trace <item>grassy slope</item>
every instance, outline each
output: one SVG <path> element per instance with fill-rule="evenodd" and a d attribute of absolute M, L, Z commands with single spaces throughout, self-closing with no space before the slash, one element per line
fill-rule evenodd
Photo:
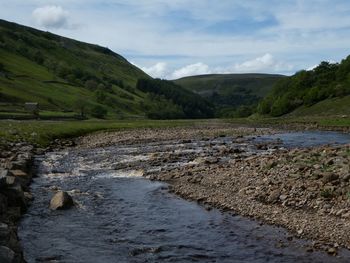
<path fill-rule="evenodd" d="M 295 117 L 309 116 L 318 117 L 322 117 L 335 116 L 340 117 L 344 115 L 349 116 L 350 116 L 350 96 L 345 96 L 347 97 L 339 98 L 333 98 L 324 100 L 313 105 L 309 107 L 303 106 L 300 107 L 295 110 L 286 116 Z"/>
<path fill-rule="evenodd" d="M 120 56 L 104 48 L 94 45 L 84 43 L 26 27 L 0 20 L 0 62 L 6 70 L 6 75 L 0 73 L 0 111 L 15 111 L 20 112 L 23 108 L 23 103 L 27 101 L 34 101 L 40 103 L 41 108 L 52 111 L 65 111 L 74 110 L 74 102 L 78 99 L 82 99 L 90 106 L 99 104 L 96 100 L 93 90 L 86 89 L 82 80 L 80 84 L 70 82 L 59 77 L 53 70 L 49 70 L 45 62 L 50 61 L 60 64 L 61 63 L 70 68 L 76 68 L 101 79 L 106 76 L 123 81 L 123 88 L 113 84 L 112 88 L 113 92 L 106 92 L 107 97 L 114 102 L 108 106 L 104 105 L 112 118 L 117 112 L 129 115 L 143 115 L 139 102 L 143 100 L 144 94 L 134 89 L 138 77 L 147 78 L 147 75 Z M 22 47 L 33 53 L 40 51 L 45 61 L 40 64 L 18 52 Z"/>
<path fill-rule="evenodd" d="M 257 74 L 214 74 L 210 75 L 204 75 L 187 77 L 175 80 L 176 83 L 188 89 L 204 95 L 210 95 L 214 90 L 220 94 L 228 94 L 232 92 L 235 88 L 239 94 L 238 88 L 241 87 L 251 91 L 253 95 L 258 95 L 256 96 L 262 97 L 268 93 L 274 83 L 278 80 L 284 76 L 280 75 Z"/>

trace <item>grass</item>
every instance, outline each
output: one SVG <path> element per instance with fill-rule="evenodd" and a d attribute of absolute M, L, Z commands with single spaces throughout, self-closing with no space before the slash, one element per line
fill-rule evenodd
<path fill-rule="evenodd" d="M 312 116 L 317 118 L 322 116 L 327 117 L 333 116 L 337 116 L 338 118 L 344 115 L 350 117 L 350 96 L 344 96 L 346 97 L 338 98 L 332 98 L 324 100 L 309 107 L 304 106 L 300 107 L 291 113 L 290 112 L 289 116 L 294 117 L 308 116 Z"/>
<path fill-rule="evenodd" d="M 98 105 L 103 106 L 108 112 L 107 117 L 116 119 L 121 115 L 129 117 L 138 116 L 144 116 L 144 111 L 140 105 L 144 100 L 144 94 L 134 88 L 138 78 L 148 78 L 146 74 L 120 56 L 104 48 L 97 46 L 54 35 L 49 33 L 10 23 L 0 19 L 0 63 L 3 68 L 0 72 L 0 112 L 11 112 L 20 110 L 25 102 L 38 102 L 41 110 L 56 111 L 78 111 L 76 101 L 81 99 L 85 103 L 87 112 Z M 105 101 L 97 99 L 95 92 L 97 88 L 88 90 L 85 86 L 85 81 L 92 78 L 97 79 L 97 83 L 101 84 L 105 78 L 122 81 L 123 85 L 106 80 L 104 84 L 110 83 L 111 87 L 100 88 L 105 94 Z M 32 55 L 40 52 L 43 62 L 39 63 L 34 60 Z M 76 70 L 81 71 L 81 76 L 77 77 L 73 74 Z M 62 69 L 67 72 L 61 75 Z"/>
<path fill-rule="evenodd" d="M 38 144 L 42 146 L 45 146 L 55 139 L 75 137 L 98 131 L 105 130 L 113 131 L 125 129 L 148 128 L 154 128 L 171 127 L 193 125 L 195 121 L 187 120 L 170 120 L 164 121 L 142 120 L 109 121 L 107 120 L 103 121 L 99 120 L 77 121 L 10 121 L 0 121 L 0 138 L 3 138 L 8 141 L 25 141 Z"/>

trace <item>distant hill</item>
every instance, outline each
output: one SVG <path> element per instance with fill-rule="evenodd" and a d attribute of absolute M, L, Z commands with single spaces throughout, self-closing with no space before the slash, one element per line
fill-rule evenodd
<path fill-rule="evenodd" d="M 207 99 L 217 107 L 220 115 L 228 116 L 237 114 L 240 115 L 249 115 L 255 108 L 258 103 L 271 89 L 276 82 L 286 77 L 285 76 L 273 74 L 212 74 L 210 75 L 201 75 L 182 78 L 174 81 L 177 84 L 191 91 L 193 91 Z"/>
<path fill-rule="evenodd" d="M 350 93 L 350 55 L 339 63 L 334 64 L 327 62 L 321 62 L 319 66 L 309 71 L 303 70 L 290 77 L 280 80 L 260 103 L 257 111 L 261 114 L 266 114 L 278 117 L 289 113 L 296 115 L 304 114 L 309 115 L 337 115 L 348 114 L 350 111 L 349 97 Z"/>
<path fill-rule="evenodd" d="M 185 105 L 178 105 L 172 100 L 161 95 L 151 96 L 144 91 L 139 90 L 136 86 L 139 79 L 153 79 L 144 72 L 130 63 L 126 59 L 107 48 L 74 40 L 46 32 L 2 20 L 0 20 L 0 118 L 24 116 L 29 115 L 24 107 L 24 102 L 35 102 L 39 104 L 40 116 L 49 118 L 60 117 L 69 117 L 82 115 L 86 117 L 123 118 L 135 117 L 142 118 L 150 116 L 147 111 L 155 108 L 155 105 L 167 105 L 171 108 L 177 108 L 180 112 Z M 165 117 L 166 113 L 158 116 Z M 184 118 L 189 117 L 182 114 Z"/>

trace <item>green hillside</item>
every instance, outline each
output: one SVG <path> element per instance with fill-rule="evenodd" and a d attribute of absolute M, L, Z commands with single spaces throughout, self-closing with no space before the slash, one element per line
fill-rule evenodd
<path fill-rule="evenodd" d="M 350 91 L 350 55 L 339 63 L 334 64 L 327 62 L 322 62 L 314 69 L 309 71 L 303 70 L 290 77 L 280 80 L 259 105 L 258 110 L 259 114 L 266 114 L 277 117 L 290 113 L 295 115 L 305 114 L 310 115 L 345 115 L 349 113 L 350 109 L 350 103 L 349 99 Z"/>
<path fill-rule="evenodd" d="M 221 115 L 233 114 L 240 110 L 240 114 L 246 115 L 250 113 L 261 99 L 269 92 L 275 83 L 285 77 L 282 75 L 260 74 L 212 74 L 210 75 L 204 75 L 187 77 L 176 80 L 174 82 L 189 90 L 196 92 L 214 104 L 219 110 Z"/>
<path fill-rule="evenodd" d="M 38 102 L 43 115 L 59 115 L 68 116 L 83 113 L 91 114 L 96 116 L 107 113 L 109 117 L 144 115 L 140 103 L 144 94 L 135 89 L 138 78 L 147 78 L 148 76 L 119 55 L 106 48 L 73 40 L 6 21 L 0 19 L 0 110 L 2 115 L 20 115 L 26 112 L 23 106 L 25 102 Z"/>
<path fill-rule="evenodd" d="M 149 117 L 148 111 L 155 108 L 155 105 L 166 105 L 170 108 L 175 108 L 181 110 L 189 105 L 177 105 L 171 97 L 157 96 L 151 96 L 145 92 L 137 89 L 136 85 L 139 79 L 151 79 L 148 75 L 130 63 L 126 59 L 106 48 L 81 42 L 6 21 L 0 19 L 0 118 L 9 118 L 14 117 L 21 118 L 33 116 L 24 106 L 26 102 L 39 103 L 39 113 L 41 118 L 76 117 L 118 118 L 133 117 L 141 118 Z M 169 115 L 163 114 L 162 119 Z M 190 116 L 182 115 L 184 119 Z"/>

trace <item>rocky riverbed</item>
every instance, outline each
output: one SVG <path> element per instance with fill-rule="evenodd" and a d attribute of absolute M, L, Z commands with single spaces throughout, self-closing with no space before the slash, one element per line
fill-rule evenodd
<path fill-rule="evenodd" d="M 177 149 L 170 147 L 168 151 L 161 148 L 149 156 L 146 161 L 127 164 L 135 169 L 142 170 L 143 175 L 153 180 L 165 181 L 171 185 L 171 190 L 184 198 L 197 201 L 207 207 L 216 207 L 260 220 L 267 223 L 282 226 L 290 230 L 293 235 L 311 239 L 315 241 L 307 250 L 323 249 L 334 256 L 340 246 L 350 248 L 350 239 L 348 234 L 350 230 L 350 145 L 329 146 L 325 145 L 314 148 L 297 148 L 293 144 L 289 150 L 278 137 L 271 141 L 257 140 L 253 137 L 246 138 L 241 135 L 254 135 L 273 134 L 277 132 L 269 129 L 261 129 L 222 127 L 211 127 L 206 129 L 175 129 L 136 133 L 112 133 L 86 137 L 80 140 L 80 147 L 92 147 L 136 142 L 149 142 L 170 141 L 166 144 L 177 144 Z M 334 134 L 330 133 L 323 143 L 322 137 L 315 134 L 313 138 L 299 138 L 298 144 L 309 146 L 331 143 Z M 121 162 L 114 165 L 114 169 L 127 169 Z"/>
<path fill-rule="evenodd" d="M 72 140 L 54 142 L 55 149 L 64 152 L 63 157 L 69 162 L 78 162 L 87 156 L 90 151 L 96 152 L 86 166 L 78 169 L 65 165 L 66 173 L 62 173 L 55 160 L 49 164 L 49 176 L 53 178 L 69 175 L 76 176 L 91 168 L 89 163 L 94 163 L 94 170 L 111 172 L 115 176 L 140 176 L 168 183 L 170 191 L 186 199 L 197 201 L 207 209 L 217 208 L 260 220 L 262 222 L 287 228 L 291 234 L 287 239 L 292 241 L 295 236 L 313 240 L 305 246 L 307 252 L 324 250 L 328 254 L 336 256 L 342 246 L 350 249 L 350 240 L 347 234 L 350 229 L 350 211 L 349 207 L 350 193 L 350 145 L 343 143 L 350 140 L 346 135 L 314 133 L 300 135 L 297 145 L 293 145 L 293 132 L 288 140 L 287 135 L 277 136 L 281 131 L 264 128 L 237 127 L 229 124 L 214 124 L 188 128 L 149 129 L 115 132 L 99 133 Z M 16 233 L 18 220 L 27 209 L 33 198 L 29 187 L 33 154 L 40 154 L 51 149 L 36 149 L 27 143 L 2 143 L 1 156 L 0 213 L 0 233 L 1 237 L 0 252 L 1 262 L 24 262 Z M 332 136 L 337 137 L 343 145 L 333 145 Z M 52 185 L 49 190 L 55 194 L 60 189 Z M 69 189 L 73 195 L 81 193 L 79 189 Z M 69 160 L 71 152 L 79 158 Z M 332 145 L 317 146 L 328 142 Z M 43 205 L 48 209 L 49 201 Z M 297 148 L 298 145 L 311 148 Z"/>

